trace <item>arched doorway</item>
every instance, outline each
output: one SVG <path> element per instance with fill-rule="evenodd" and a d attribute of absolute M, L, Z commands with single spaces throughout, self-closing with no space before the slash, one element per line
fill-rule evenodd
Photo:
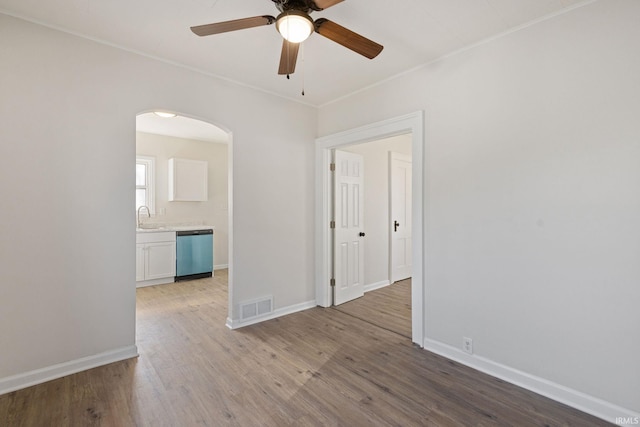
<path fill-rule="evenodd" d="M 232 161 L 233 144 L 231 131 L 210 121 L 167 110 L 142 112 L 136 116 L 136 212 L 136 227 L 155 228 L 165 230 L 203 226 L 212 226 L 214 230 L 214 248 L 213 275 L 218 270 L 225 270 L 228 277 L 228 299 L 227 306 L 228 316 L 232 316 L 233 270 L 232 251 L 233 234 L 232 213 L 233 202 Z M 188 201 L 173 199 L 169 196 L 170 179 L 170 164 L 177 159 L 198 162 L 206 165 L 206 200 Z M 145 171 L 143 180 L 139 181 L 140 169 Z M 138 210 L 141 205 L 148 206 L 148 210 Z M 141 161 L 148 169 L 138 167 Z M 165 283 L 173 282 L 167 277 Z"/>

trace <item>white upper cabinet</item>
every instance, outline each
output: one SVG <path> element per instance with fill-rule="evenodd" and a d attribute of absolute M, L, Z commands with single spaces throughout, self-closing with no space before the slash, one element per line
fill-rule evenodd
<path fill-rule="evenodd" d="M 173 158 L 169 160 L 168 176 L 169 180 L 168 186 L 169 190 L 168 201 L 208 201 L 208 161 Z"/>

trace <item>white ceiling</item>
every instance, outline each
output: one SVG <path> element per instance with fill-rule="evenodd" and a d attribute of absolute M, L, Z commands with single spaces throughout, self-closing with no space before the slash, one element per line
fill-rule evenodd
<path fill-rule="evenodd" d="M 574 0 L 346 0 L 322 12 L 313 12 L 312 18 L 325 17 L 386 46 L 376 59 L 369 60 L 315 33 L 304 44 L 296 72 L 289 80 L 277 74 L 282 41 L 274 25 L 199 38 L 189 30 L 190 26 L 260 15 L 278 15 L 272 0 L 0 0 L 0 11 L 148 55 L 166 60 L 311 105 L 319 106 L 433 60 L 464 47 L 516 27 L 590 1 Z M 304 84 L 305 96 L 300 95 Z"/>

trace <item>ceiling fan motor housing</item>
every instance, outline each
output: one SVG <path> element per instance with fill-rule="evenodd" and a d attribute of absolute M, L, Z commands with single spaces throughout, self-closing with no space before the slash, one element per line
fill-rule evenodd
<path fill-rule="evenodd" d="M 281 12 L 292 10 L 296 10 L 301 11 L 307 13 L 314 11 L 319 11 L 324 10 L 315 4 L 314 0 L 272 0 L 276 5 L 277 9 Z"/>

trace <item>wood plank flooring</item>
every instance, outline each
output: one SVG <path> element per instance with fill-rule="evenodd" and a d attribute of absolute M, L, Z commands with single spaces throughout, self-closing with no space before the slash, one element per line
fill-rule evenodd
<path fill-rule="evenodd" d="M 0 396 L 0 426 L 31 426 L 366 426 L 603 426 L 609 424 L 520 388 L 483 374 L 413 346 L 409 339 L 336 310 L 316 308 L 234 331 L 224 327 L 227 311 L 227 292 L 224 271 L 213 278 L 138 289 L 137 341 L 140 358 L 112 364 Z"/>
<path fill-rule="evenodd" d="M 362 297 L 334 307 L 334 309 L 370 323 L 377 326 L 399 334 L 407 338 L 411 338 L 411 279 L 406 279 L 376 290 L 368 292 Z"/>

